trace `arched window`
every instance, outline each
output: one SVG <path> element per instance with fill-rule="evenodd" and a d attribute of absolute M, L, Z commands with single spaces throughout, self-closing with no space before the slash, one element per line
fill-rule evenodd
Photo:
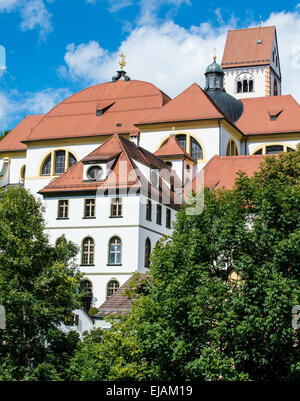
<path fill-rule="evenodd" d="M 112 238 L 111 239 L 109 243 L 109 264 L 112 265 L 120 265 L 121 263 L 121 241 L 119 237 L 116 236 Z"/>
<path fill-rule="evenodd" d="M 201 145 L 192 137 L 191 140 L 191 156 L 195 159 L 203 159 L 203 153 Z"/>
<path fill-rule="evenodd" d="M 57 151 L 55 154 L 55 174 L 63 174 L 65 170 L 65 151 L 63 150 L 61 151 Z"/>
<path fill-rule="evenodd" d="M 119 284 L 117 280 L 112 280 L 108 282 L 107 287 L 107 293 L 106 298 L 108 299 L 112 294 L 118 290 L 119 286 Z"/>
<path fill-rule="evenodd" d="M 242 91 L 242 85 L 241 81 L 238 81 L 237 84 L 237 93 L 241 93 Z"/>
<path fill-rule="evenodd" d="M 83 308 L 86 313 L 88 313 L 92 305 L 92 300 L 93 296 L 92 291 L 92 283 L 88 280 L 83 280 L 81 283 L 81 288 L 84 293 L 82 300 Z"/>
<path fill-rule="evenodd" d="M 239 154 L 238 151 L 235 141 L 231 140 L 228 143 L 226 153 L 227 156 L 237 156 Z"/>
<path fill-rule="evenodd" d="M 150 261 L 151 247 L 151 242 L 149 238 L 147 238 L 145 242 L 145 258 L 144 265 L 147 269 L 150 265 Z"/>
<path fill-rule="evenodd" d="M 66 169 L 74 165 L 77 161 L 75 157 L 71 152 L 63 150 L 59 150 L 55 152 L 54 153 L 54 160 L 52 160 L 52 154 L 49 154 L 49 155 L 44 162 L 44 163 L 41 170 L 41 175 L 51 175 L 51 173 L 54 169 L 54 173 L 58 175 L 64 173 Z M 53 163 L 55 163 L 52 170 L 51 166 L 52 168 Z"/>
<path fill-rule="evenodd" d="M 253 80 L 249 80 L 249 92 L 253 92 L 254 87 L 253 82 Z"/>
<path fill-rule="evenodd" d="M 24 183 L 26 170 L 26 165 L 22 166 L 22 167 L 20 171 L 20 179 L 21 183 Z"/>
<path fill-rule="evenodd" d="M 267 145 L 263 146 L 257 150 L 252 154 L 257 155 L 268 155 L 277 154 L 283 152 L 291 152 L 296 150 L 284 144 L 274 144 L 272 145 Z"/>
<path fill-rule="evenodd" d="M 82 265 L 88 266 L 89 265 L 93 265 L 94 263 L 94 242 L 92 238 L 91 237 L 87 237 L 83 240 L 82 245 Z"/>
<path fill-rule="evenodd" d="M 177 141 L 181 147 L 185 150 L 186 150 L 186 144 L 187 140 L 186 139 L 186 135 L 177 135 L 176 137 Z"/>
<path fill-rule="evenodd" d="M 243 92 L 248 92 L 248 81 L 247 80 L 243 80 Z"/>
<path fill-rule="evenodd" d="M 42 175 L 50 175 L 51 169 L 51 155 L 49 155 L 46 159 L 43 165 L 42 170 Z"/>

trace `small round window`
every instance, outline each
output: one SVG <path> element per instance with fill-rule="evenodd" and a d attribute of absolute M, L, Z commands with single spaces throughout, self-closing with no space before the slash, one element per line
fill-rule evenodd
<path fill-rule="evenodd" d="M 90 180 L 99 180 L 102 174 L 102 168 L 98 166 L 93 166 L 88 169 L 87 175 Z"/>

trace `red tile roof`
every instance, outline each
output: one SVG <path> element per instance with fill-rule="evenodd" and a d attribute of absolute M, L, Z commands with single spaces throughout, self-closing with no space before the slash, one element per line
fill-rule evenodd
<path fill-rule="evenodd" d="M 264 155 L 238 156 L 225 156 L 223 157 L 215 155 L 204 167 L 191 182 L 184 189 L 185 197 L 192 189 L 196 192 L 201 189 L 196 187 L 202 182 L 200 178 L 202 174 L 204 185 L 211 189 L 219 189 L 223 187 L 227 189 L 232 189 L 234 186 L 238 171 L 244 171 L 250 178 L 254 173 L 254 172 L 259 170 L 260 164 L 264 161 L 265 157 Z"/>
<path fill-rule="evenodd" d="M 234 30 L 229 30 L 228 33 L 222 60 L 222 68 L 240 67 L 250 65 L 260 65 L 269 64 L 271 60 L 273 45 L 276 33 L 276 29 L 274 25 L 269 27 L 261 27 L 244 29 Z M 262 40 L 261 44 L 256 42 Z"/>
<path fill-rule="evenodd" d="M 64 138 L 83 137 L 90 136 L 107 135 L 115 133 L 133 133 L 139 130 L 133 125 L 159 109 L 171 99 L 152 84 L 142 81 L 133 80 L 127 81 L 108 82 L 87 88 L 73 95 L 60 103 L 47 114 L 32 131 L 25 141 Z M 105 108 L 111 105 L 101 116 L 96 116 L 96 110 Z"/>
<path fill-rule="evenodd" d="M 179 144 L 177 140 L 176 135 L 170 135 L 166 143 L 159 148 L 154 154 L 159 157 L 164 156 L 182 156 L 186 157 L 190 159 L 191 157 Z"/>
<path fill-rule="evenodd" d="M 136 124 L 137 126 L 145 124 L 158 123 L 164 122 L 189 121 L 207 119 L 225 118 L 224 116 L 218 108 L 200 87 L 198 84 L 194 83 L 172 100 L 166 104 L 162 108 L 143 120 Z"/>
<path fill-rule="evenodd" d="M 98 317 L 104 317 L 114 313 L 122 314 L 128 312 L 130 309 L 133 299 L 127 298 L 129 297 L 125 295 L 125 291 L 133 280 L 136 280 L 135 276 L 132 276 L 115 292 L 99 307 L 99 311 L 93 316 Z M 137 284 L 141 282 L 141 281 L 149 276 L 146 274 L 140 274 L 138 279 Z"/>
<path fill-rule="evenodd" d="M 291 95 L 283 95 L 281 96 L 271 96 L 255 98 L 241 99 L 244 106 L 244 111 L 240 119 L 236 122 L 236 126 L 246 135 L 267 134 L 271 133 L 300 132 L 300 106 Z M 270 120 L 270 115 L 276 115 L 280 113 L 275 121 Z"/>
<path fill-rule="evenodd" d="M 160 170 L 161 176 L 169 182 L 171 176 L 173 176 L 175 185 L 181 187 L 179 179 L 161 159 L 141 147 L 137 147 L 134 143 L 114 133 L 106 142 L 80 161 L 71 167 L 63 174 L 52 181 L 38 193 L 47 194 L 60 192 L 85 191 L 91 191 L 113 189 L 126 189 L 134 187 L 138 188 L 142 188 L 148 191 L 149 183 L 141 172 L 137 167 L 135 161 L 145 164 L 149 167 L 156 170 Z M 91 161 L 107 160 L 109 158 L 112 162 L 112 166 L 105 180 L 101 181 L 87 181 L 83 180 L 83 169 L 84 163 Z M 170 195 L 170 202 L 178 204 L 181 202 L 174 193 L 170 191 L 165 183 L 163 183 L 161 190 L 152 188 L 154 196 L 159 197 L 160 191 L 164 199 L 166 195 Z"/>
<path fill-rule="evenodd" d="M 27 138 L 33 128 L 45 115 L 40 115 L 29 115 L 24 118 L 15 128 L 0 141 L 0 152 L 26 151 L 26 145 L 20 142 Z"/>

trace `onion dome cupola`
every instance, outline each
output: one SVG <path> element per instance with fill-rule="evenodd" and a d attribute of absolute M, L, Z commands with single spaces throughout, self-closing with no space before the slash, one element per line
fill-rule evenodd
<path fill-rule="evenodd" d="M 222 68 L 216 61 L 216 57 L 215 55 L 213 63 L 208 66 L 205 73 L 206 78 L 206 82 L 205 91 L 213 101 L 219 108 L 231 121 L 235 122 L 239 119 L 243 112 L 243 103 L 239 100 L 230 95 L 225 91 L 224 86 L 224 72 Z"/>

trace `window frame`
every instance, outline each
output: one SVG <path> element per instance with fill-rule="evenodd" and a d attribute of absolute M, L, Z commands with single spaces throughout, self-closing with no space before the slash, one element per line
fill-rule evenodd
<path fill-rule="evenodd" d="M 88 198 L 84 200 L 84 219 L 92 219 L 96 218 L 96 199 L 94 198 Z M 88 207 L 90 213 L 87 214 Z M 88 202 L 93 203 L 89 205 Z M 93 210 L 93 213 L 90 212 Z"/>
<path fill-rule="evenodd" d="M 152 203 L 150 199 L 147 200 L 146 209 L 146 220 L 148 221 L 152 221 Z"/>
<path fill-rule="evenodd" d="M 166 209 L 166 228 L 170 229 L 171 227 L 171 209 L 167 208 Z"/>
<path fill-rule="evenodd" d="M 123 205 L 122 198 L 120 197 L 114 197 L 116 198 L 111 198 L 110 213 L 110 218 L 122 218 L 123 216 Z M 114 213 L 114 208 L 116 208 L 116 213 Z"/>
<path fill-rule="evenodd" d="M 59 199 L 58 201 L 58 205 L 57 220 L 64 220 L 69 219 L 69 199 Z M 61 206 L 61 204 L 64 202 L 68 203 L 67 204 L 67 206 L 62 208 Z M 61 208 L 62 210 L 63 208 L 63 216 L 60 215 Z M 67 210 L 66 214 L 65 211 L 65 210 Z"/>
<path fill-rule="evenodd" d="M 117 279 L 112 278 L 114 279 L 109 280 L 108 284 L 107 282 L 106 291 L 106 299 L 108 299 L 120 288 L 120 284 Z M 114 286 L 112 289 L 110 286 L 111 283 L 117 283 L 117 286 Z M 110 295 L 108 294 L 109 290 L 112 290 L 112 293 Z"/>
<path fill-rule="evenodd" d="M 111 237 L 108 243 L 108 261 L 107 265 L 110 266 L 121 266 L 122 264 L 122 243 L 121 238 L 117 235 L 113 235 L 115 236 Z M 117 255 L 119 253 L 119 261 L 120 263 L 111 263 L 111 245 L 113 244 L 113 240 L 115 240 L 115 239 L 119 240 L 119 248 L 120 246 L 119 252 L 113 251 L 114 255 L 115 255 L 114 260 L 116 262 L 117 258 L 116 254 Z M 115 243 L 116 245 L 116 242 Z"/>
<path fill-rule="evenodd" d="M 95 243 L 94 239 L 90 236 L 86 236 L 82 241 L 81 250 L 81 266 L 95 266 Z M 88 249 L 87 251 L 83 248 L 87 245 Z M 91 241 L 87 244 L 86 245 L 86 241 Z M 87 254 L 87 260 L 86 262 L 85 257 Z"/>
<path fill-rule="evenodd" d="M 150 263 L 151 247 L 151 241 L 149 237 L 147 237 L 145 241 L 144 254 L 144 266 L 145 268 L 149 268 L 150 267 Z"/>
<path fill-rule="evenodd" d="M 158 203 L 156 206 L 156 224 L 161 225 L 162 225 L 162 205 Z"/>

